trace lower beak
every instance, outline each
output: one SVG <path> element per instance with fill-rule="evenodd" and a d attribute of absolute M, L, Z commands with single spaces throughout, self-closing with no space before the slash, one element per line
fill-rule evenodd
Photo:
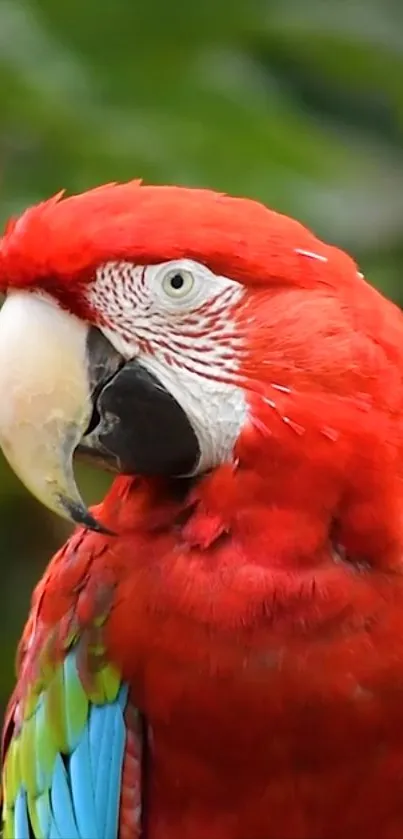
<path fill-rule="evenodd" d="M 163 384 L 136 359 L 125 361 L 101 332 L 58 307 L 52 299 L 35 293 L 13 292 L 7 298 L 0 312 L 0 446 L 15 473 L 38 500 L 59 515 L 98 531 L 110 532 L 91 515 L 81 497 L 74 480 L 73 459 L 76 452 L 102 466 L 126 474 L 179 476 L 194 473 L 200 458 L 199 442 L 186 413 Z"/>
<path fill-rule="evenodd" d="M 32 293 L 14 292 L 7 297 L 0 312 L 0 446 L 11 467 L 34 496 L 57 514 L 96 530 L 106 530 L 93 517 L 82 500 L 75 482 L 73 468 L 73 455 L 90 423 L 93 412 L 93 398 L 97 388 L 121 366 L 123 360 L 101 333 L 59 308 L 49 298 Z"/>

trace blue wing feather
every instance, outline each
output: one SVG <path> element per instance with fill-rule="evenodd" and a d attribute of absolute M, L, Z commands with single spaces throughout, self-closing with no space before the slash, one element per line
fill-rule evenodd
<path fill-rule="evenodd" d="M 118 834 L 122 771 L 126 742 L 125 711 L 128 693 L 126 685 L 121 685 L 115 700 L 97 705 L 89 702 L 87 717 L 79 733 L 74 728 L 72 714 L 68 729 L 68 742 L 74 745 L 69 755 L 57 753 L 49 774 L 44 772 L 38 754 L 34 753 L 36 790 L 34 794 L 20 781 L 12 811 L 13 817 L 6 830 L 4 839 L 85 839 L 117 839 Z M 36 732 L 46 730 L 46 719 L 43 702 L 40 697 L 33 717 L 30 721 Z M 65 666 L 65 672 L 75 678 L 76 664 L 74 660 Z"/>
<path fill-rule="evenodd" d="M 107 725 L 103 726 L 102 737 L 100 741 L 98 752 L 98 765 L 99 769 L 97 773 L 95 795 L 95 803 L 98 819 L 98 827 L 101 835 L 107 837 L 114 836 L 113 831 L 111 834 L 110 817 L 108 820 L 109 810 L 112 809 L 112 819 L 115 819 L 113 801 L 109 804 L 110 795 L 116 783 L 116 773 L 112 772 L 112 758 L 115 747 L 115 731 L 117 723 L 116 715 L 110 713 L 111 709 L 108 708 L 106 712 L 108 715 L 108 720 Z M 99 713 L 101 709 L 95 706 L 91 711 L 90 728 L 91 731 L 92 722 L 95 721 L 97 730 L 99 727 Z M 120 748 L 118 743 L 118 752 L 119 754 Z"/>
<path fill-rule="evenodd" d="M 14 821 L 15 839 L 30 839 L 30 834 L 28 818 L 28 812 L 26 794 L 21 790 L 18 795 L 16 801 L 14 815 Z"/>
<path fill-rule="evenodd" d="M 119 799 L 115 794 L 116 787 L 120 788 L 120 783 L 122 762 L 120 756 L 125 747 L 125 729 L 122 715 L 115 714 L 113 722 L 113 733 L 111 737 L 111 747 L 109 753 L 110 758 L 108 770 L 109 788 L 104 815 L 104 821 L 101 826 L 101 834 L 107 839 L 115 839 L 119 816 Z"/>
<path fill-rule="evenodd" d="M 62 839 L 116 839 L 118 832 L 118 824 L 122 768 L 125 746 L 125 726 L 123 713 L 127 696 L 126 688 L 122 687 L 116 700 L 111 704 L 99 706 L 91 706 L 87 723 L 76 747 L 66 762 L 66 768 L 62 779 L 59 767 L 56 789 L 56 797 L 52 802 L 52 812 L 58 830 Z M 92 735 L 93 723 L 96 736 Z"/>
<path fill-rule="evenodd" d="M 63 762 L 62 758 L 59 754 L 56 759 L 52 778 L 51 791 L 51 821 L 55 829 L 63 839 L 78 839 L 79 835 L 77 830 L 72 803 L 70 789 L 67 772 Z"/>
<path fill-rule="evenodd" d="M 63 839 L 63 838 L 58 830 L 57 826 L 54 819 L 52 817 L 50 828 L 49 839 Z"/>
<path fill-rule="evenodd" d="M 98 836 L 98 828 L 95 807 L 93 768 L 91 763 L 90 754 L 88 730 L 87 724 L 76 748 L 71 755 L 69 765 L 69 773 L 72 799 L 78 831 L 78 836 L 83 837 Z M 100 769 L 102 772 L 102 765 Z"/>

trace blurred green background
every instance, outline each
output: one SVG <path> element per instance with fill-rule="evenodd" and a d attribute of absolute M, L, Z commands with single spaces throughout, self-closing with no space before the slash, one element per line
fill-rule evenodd
<path fill-rule="evenodd" d="M 202 0 L 36 0 L 0 0 L 0 221 L 64 187 L 75 192 L 103 182 L 140 176 L 149 181 L 209 186 L 232 193 L 250 195 L 300 219 L 325 238 L 350 250 L 369 279 L 402 305 L 403 231 L 403 0 Z M 15 646 L 29 606 L 30 591 L 50 555 L 68 534 L 68 528 L 34 502 L 0 460 L 0 557 L 1 583 L 0 630 L 0 714 L 12 685 Z M 105 476 L 81 470 L 80 479 L 86 499 L 100 499 L 107 484 Z"/>

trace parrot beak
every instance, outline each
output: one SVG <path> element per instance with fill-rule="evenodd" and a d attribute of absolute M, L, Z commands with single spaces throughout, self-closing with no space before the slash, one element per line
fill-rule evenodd
<path fill-rule="evenodd" d="M 101 331 L 60 308 L 50 297 L 36 293 L 14 291 L 8 294 L 0 313 L 0 446 L 11 467 L 34 496 L 50 509 L 65 518 L 101 532 L 111 533 L 92 516 L 81 498 L 74 479 L 73 460 L 75 454 L 106 468 L 125 474 L 180 476 L 193 474 L 201 456 L 197 437 L 185 412 L 173 396 L 137 358 L 124 360 Z"/>
<path fill-rule="evenodd" d="M 0 313 L 0 445 L 11 467 L 34 496 L 46 506 L 61 516 L 99 531 L 106 531 L 88 511 L 76 486 L 73 470 L 73 455 L 89 424 L 93 413 L 92 394 L 104 375 L 106 380 L 122 364 L 122 359 L 100 333 L 58 307 L 47 297 L 25 292 L 12 292 L 6 299 Z M 94 332 L 100 341 L 90 344 Z M 107 345 L 108 352 L 102 353 L 100 344 Z"/>

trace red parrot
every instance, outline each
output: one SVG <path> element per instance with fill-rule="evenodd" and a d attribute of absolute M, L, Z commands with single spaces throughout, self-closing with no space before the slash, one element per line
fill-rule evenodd
<path fill-rule="evenodd" d="M 51 509 L 76 522 L 79 528 L 53 559 L 37 587 L 19 649 L 17 683 L 7 712 L 3 742 L 3 815 L 5 839 L 391 839 L 403 836 L 403 320 L 400 311 L 367 283 L 350 256 L 320 241 L 300 224 L 253 201 L 204 190 L 131 184 L 104 186 L 70 198 L 60 195 L 31 208 L 9 223 L 0 244 L 0 287 L 8 293 L 0 317 L 0 443 L 11 465 L 32 493 Z M 118 473 L 103 503 L 88 511 L 74 482 L 73 455 L 82 456 Z"/>

